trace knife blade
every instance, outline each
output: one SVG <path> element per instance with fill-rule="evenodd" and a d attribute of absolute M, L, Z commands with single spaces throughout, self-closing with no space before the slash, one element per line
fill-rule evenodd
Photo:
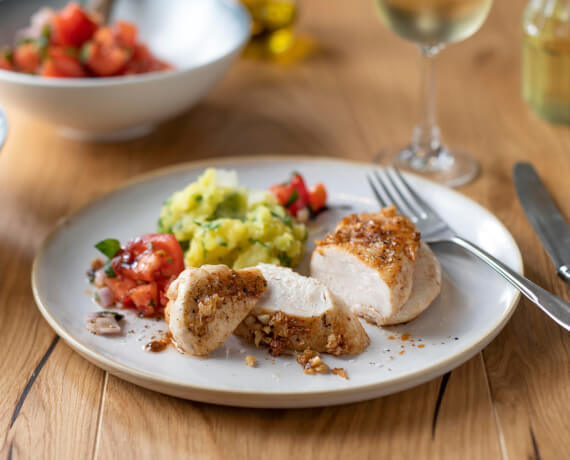
<path fill-rule="evenodd" d="M 540 239 L 556 268 L 558 275 L 565 281 L 570 284 L 570 227 L 553 201 L 532 165 L 528 163 L 520 162 L 515 164 L 513 171 L 515 187 L 520 201 L 528 219 Z"/>

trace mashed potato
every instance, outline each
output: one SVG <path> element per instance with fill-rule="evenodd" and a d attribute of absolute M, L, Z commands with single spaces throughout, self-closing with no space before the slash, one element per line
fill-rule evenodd
<path fill-rule="evenodd" d="M 306 227 L 295 222 L 283 207 L 278 204 L 273 196 L 266 192 L 258 191 L 250 191 L 238 185 L 237 172 L 212 169 L 207 169 L 199 179 L 182 190 L 174 193 L 163 205 L 158 223 L 159 233 L 173 233 L 184 249 L 186 265 L 196 267 L 206 264 L 225 264 L 235 269 L 252 266 L 262 262 L 294 267 L 300 260 L 303 254 L 307 233 Z"/>

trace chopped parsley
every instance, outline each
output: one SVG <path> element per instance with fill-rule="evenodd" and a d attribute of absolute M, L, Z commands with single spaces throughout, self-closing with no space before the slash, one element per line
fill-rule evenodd
<path fill-rule="evenodd" d="M 214 221 L 208 222 L 202 222 L 195 220 L 194 219 L 194 223 L 200 227 L 209 230 L 215 230 L 221 228 L 222 224 L 222 223 Z"/>
<path fill-rule="evenodd" d="M 290 215 L 286 214 L 288 215 L 284 216 L 284 217 L 273 211 L 271 211 L 271 215 L 274 217 L 278 218 L 280 220 L 286 225 L 290 227 L 292 227 L 293 223 L 293 221 Z"/>
<path fill-rule="evenodd" d="M 278 257 L 279 261 L 282 266 L 290 267 L 292 262 L 290 257 L 285 253 L 281 252 L 283 253 L 279 253 Z"/>

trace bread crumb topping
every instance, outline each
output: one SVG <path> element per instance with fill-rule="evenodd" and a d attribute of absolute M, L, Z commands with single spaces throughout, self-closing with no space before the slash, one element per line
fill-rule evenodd
<path fill-rule="evenodd" d="M 349 380 L 349 378 L 344 368 L 334 368 L 331 372 L 335 375 L 337 375 L 347 380 Z"/>
<path fill-rule="evenodd" d="M 368 213 L 352 214 L 339 222 L 334 230 L 317 243 L 317 251 L 324 246 L 334 245 L 341 247 L 358 256 L 369 265 L 373 267 L 382 266 L 389 270 L 392 266 L 396 271 L 402 257 L 407 257 L 413 262 L 415 260 L 420 243 L 420 234 L 407 216 L 398 215 L 395 207 L 391 206 L 382 209 L 376 213 Z"/>
<path fill-rule="evenodd" d="M 252 367 L 256 367 L 257 361 L 255 357 L 250 355 L 246 355 L 245 358 L 245 362 L 247 366 Z"/>
<path fill-rule="evenodd" d="M 297 355 L 297 362 L 303 367 L 304 373 L 310 375 L 314 374 L 319 373 L 325 374 L 330 372 L 329 366 L 320 358 L 320 354 L 310 349 L 305 349 L 301 354 Z"/>

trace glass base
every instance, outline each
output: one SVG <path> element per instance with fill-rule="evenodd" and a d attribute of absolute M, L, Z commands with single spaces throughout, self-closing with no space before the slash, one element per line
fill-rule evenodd
<path fill-rule="evenodd" d="M 395 166 L 400 170 L 410 172 L 421 176 L 438 183 L 451 187 L 457 187 L 465 184 L 473 180 L 476 176 L 479 170 L 478 162 L 465 151 L 460 149 L 449 149 L 445 146 L 440 147 L 429 155 L 424 154 L 409 146 L 403 149 L 389 148 L 382 149 L 376 157 L 374 161 L 385 166 L 391 165 Z"/>

